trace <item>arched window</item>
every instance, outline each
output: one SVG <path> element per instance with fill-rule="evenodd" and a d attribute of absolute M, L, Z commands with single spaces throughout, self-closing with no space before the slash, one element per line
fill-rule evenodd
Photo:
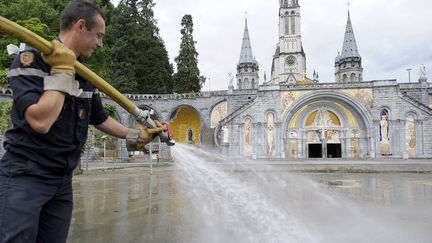
<path fill-rule="evenodd" d="M 355 73 L 351 73 L 350 78 L 350 82 L 355 82 L 356 81 L 356 77 Z"/>
<path fill-rule="evenodd" d="M 249 80 L 250 79 L 246 78 L 245 77 L 243 87 L 246 89 L 250 88 L 250 85 Z"/>
<path fill-rule="evenodd" d="M 292 14 L 290 18 L 291 18 L 291 34 L 296 34 L 296 26 L 295 19 L 296 21 L 295 17 L 295 13 L 294 12 L 290 13 Z"/>
<path fill-rule="evenodd" d="M 289 35 L 289 20 L 288 11 L 284 17 L 285 34 L 285 35 Z"/>
<path fill-rule="evenodd" d="M 342 80 L 344 82 L 346 82 L 348 77 L 346 76 L 348 75 L 344 74 Z"/>

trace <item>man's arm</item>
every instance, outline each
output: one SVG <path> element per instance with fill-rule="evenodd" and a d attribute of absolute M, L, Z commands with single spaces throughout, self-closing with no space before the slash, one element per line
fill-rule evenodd
<path fill-rule="evenodd" d="M 111 117 L 108 117 L 105 121 L 100 124 L 95 126 L 97 129 L 103 132 L 116 137 L 121 138 L 126 138 L 126 136 L 128 132 L 129 129 L 124 126 L 120 123 Z"/>
<path fill-rule="evenodd" d="M 37 103 L 30 106 L 26 109 L 25 114 L 25 118 L 27 122 L 32 128 L 36 132 L 44 134 L 48 132 L 51 127 L 57 119 L 61 112 L 64 102 L 65 98 L 65 94 L 61 92 L 57 91 L 45 91 L 42 95 Z"/>

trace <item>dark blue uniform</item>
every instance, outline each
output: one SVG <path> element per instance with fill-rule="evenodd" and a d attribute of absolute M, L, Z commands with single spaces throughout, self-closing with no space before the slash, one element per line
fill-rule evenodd
<path fill-rule="evenodd" d="M 36 104 L 44 91 L 43 77 L 50 73 L 50 66 L 45 64 L 39 52 L 33 49 L 22 53 L 14 60 L 8 73 L 8 77 L 13 91 L 13 103 L 12 116 L 13 128 L 7 131 L 4 146 L 7 151 L 0 162 L 0 243 L 11 242 L 50 242 L 57 243 L 66 241 L 72 210 L 72 186 L 71 182 L 73 169 L 77 166 L 81 152 L 85 143 L 89 124 L 96 125 L 100 124 L 108 118 L 108 114 L 104 109 L 97 91 L 89 82 L 78 76 L 76 78 L 84 92 L 78 97 L 66 95 L 62 111 L 57 120 L 46 134 L 41 134 L 34 131 L 26 121 L 24 115 L 27 108 L 32 104 Z"/>

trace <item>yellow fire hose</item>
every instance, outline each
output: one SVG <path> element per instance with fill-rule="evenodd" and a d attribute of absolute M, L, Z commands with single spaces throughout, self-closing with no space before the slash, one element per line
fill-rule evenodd
<path fill-rule="evenodd" d="M 87 80 L 98 89 L 107 95 L 131 114 L 135 116 L 138 122 L 150 128 L 154 128 L 156 126 L 153 120 L 151 120 L 149 116 L 143 117 L 143 111 L 140 109 L 132 102 L 98 75 L 79 62 L 75 60 L 75 70 L 77 74 Z M 49 55 L 52 50 L 52 44 L 48 41 L 38 35 L 16 23 L 7 19 L 0 15 L 0 31 L 8 34 L 19 39 L 19 40 L 24 42 L 37 49 L 43 53 Z M 165 141 L 169 146 L 174 145 L 173 140 L 164 131 L 158 135 L 163 143 Z"/>

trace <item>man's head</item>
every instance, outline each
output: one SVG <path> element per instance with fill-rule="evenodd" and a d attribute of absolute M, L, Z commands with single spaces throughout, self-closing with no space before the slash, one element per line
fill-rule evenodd
<path fill-rule="evenodd" d="M 105 33 L 105 16 L 99 7 L 89 1 L 83 0 L 72 0 L 61 13 L 60 28 L 60 39 L 65 45 L 74 51 L 77 56 L 82 55 L 89 58 L 95 50 L 103 46 L 103 37 Z"/>

